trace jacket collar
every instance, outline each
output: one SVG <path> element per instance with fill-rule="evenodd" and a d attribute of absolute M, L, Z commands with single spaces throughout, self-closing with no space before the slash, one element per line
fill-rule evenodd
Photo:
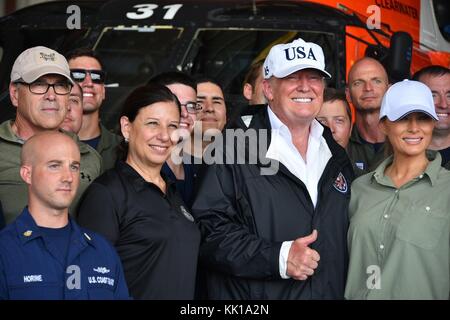
<path fill-rule="evenodd" d="M 0 124 L 0 137 L 5 140 L 15 143 L 20 144 L 24 144 L 25 141 L 24 141 L 15 135 L 14 131 L 12 130 L 12 126 L 13 120 L 8 120 Z M 66 131 L 62 129 L 57 129 L 61 132 L 67 135 L 73 139 L 78 145 L 80 149 L 80 154 L 84 154 L 89 152 L 89 147 L 85 144 L 81 142 L 76 134 Z"/>
<path fill-rule="evenodd" d="M 349 164 L 348 156 L 345 150 L 335 141 L 329 128 L 325 127 L 322 134 L 330 150 L 335 161 L 337 162 L 339 166 L 343 166 Z M 260 110 L 254 115 L 250 124 L 248 128 L 259 129 L 267 129 L 267 148 L 270 144 L 271 138 L 271 132 L 272 130 L 268 113 L 268 105 Z M 259 144 L 259 134 L 257 137 Z"/>
<path fill-rule="evenodd" d="M 352 129 L 351 135 L 349 140 L 357 144 L 363 144 L 363 142 L 360 135 L 358 130 L 356 124 L 355 124 Z"/>
<path fill-rule="evenodd" d="M 117 135 L 110 131 L 100 122 L 100 139 L 97 147 L 97 151 L 100 152 L 107 149 L 113 148 L 121 142 L 122 140 L 121 136 Z"/>
<path fill-rule="evenodd" d="M 14 131 L 12 130 L 12 126 L 13 120 L 5 120 L 0 126 L 0 137 L 3 139 L 13 143 L 22 144 L 24 143 L 24 141 L 15 135 Z"/>
<path fill-rule="evenodd" d="M 14 222 L 17 234 L 20 240 L 23 245 L 39 237 L 44 238 L 45 236 L 40 230 L 38 226 L 28 210 L 28 206 L 26 206 L 21 213 Z M 90 235 L 85 232 L 84 233 L 69 215 L 69 222 L 71 226 L 71 243 L 75 242 L 80 245 L 80 250 L 89 244 L 90 245 L 95 246 Z"/>

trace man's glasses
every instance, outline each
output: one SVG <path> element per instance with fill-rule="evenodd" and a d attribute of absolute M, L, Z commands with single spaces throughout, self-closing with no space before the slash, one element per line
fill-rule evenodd
<path fill-rule="evenodd" d="M 71 75 L 74 80 L 78 82 L 83 82 L 88 74 L 89 74 L 91 78 L 93 83 L 102 84 L 105 82 L 106 74 L 107 73 L 101 70 L 96 70 L 76 69 L 71 69 Z"/>
<path fill-rule="evenodd" d="M 28 83 L 19 81 L 18 82 L 14 82 L 16 83 L 28 86 L 30 92 L 34 94 L 38 94 L 42 95 L 47 93 L 50 87 L 52 87 L 56 95 L 65 95 L 69 94 L 72 88 L 72 84 L 71 84 L 67 82 L 60 82 L 52 84 L 51 84 L 44 82 L 36 81 L 32 83 Z"/>
<path fill-rule="evenodd" d="M 199 104 L 195 102 L 187 101 L 189 102 L 183 103 L 185 104 L 180 104 L 183 108 L 183 106 L 186 107 L 187 112 L 190 113 L 197 113 L 202 110 L 202 106 Z"/>

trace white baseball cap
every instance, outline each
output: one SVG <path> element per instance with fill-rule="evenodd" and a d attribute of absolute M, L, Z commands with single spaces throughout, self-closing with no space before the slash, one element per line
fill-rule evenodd
<path fill-rule="evenodd" d="M 331 78 L 331 76 L 325 69 L 325 60 L 322 48 L 317 44 L 310 42 L 305 42 L 303 39 L 299 38 L 288 44 L 279 44 L 272 47 L 264 63 L 264 78 L 268 79 L 273 76 L 277 78 L 283 78 L 295 72 L 305 69 L 315 69 L 321 71 L 326 77 Z"/>
<path fill-rule="evenodd" d="M 439 119 L 435 111 L 435 108 L 431 90 L 424 84 L 420 82 L 411 80 L 404 80 L 390 86 L 383 97 L 381 107 L 379 119 L 381 119 L 386 116 L 390 121 L 396 121 L 413 112 L 420 112 L 425 114 L 438 121 Z"/>
<path fill-rule="evenodd" d="M 36 46 L 23 51 L 17 58 L 14 63 L 11 73 L 11 83 L 21 79 L 27 83 L 32 83 L 40 77 L 49 74 L 58 74 L 63 76 L 69 80 L 73 84 L 70 74 L 70 71 L 68 63 L 64 56 L 60 54 L 56 51 L 43 46 Z"/>

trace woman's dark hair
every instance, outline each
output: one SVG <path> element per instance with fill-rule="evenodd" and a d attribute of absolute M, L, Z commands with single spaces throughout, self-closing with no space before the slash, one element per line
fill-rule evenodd
<path fill-rule="evenodd" d="M 384 143 L 384 154 L 383 152 L 384 158 L 390 157 L 388 156 L 392 155 L 394 150 L 392 145 L 388 137 L 386 136 Z M 388 117 L 384 117 L 379 121 L 381 122 L 385 122 L 387 118 Z"/>
<path fill-rule="evenodd" d="M 179 113 L 181 114 L 181 107 L 178 99 L 166 86 L 154 83 L 153 84 L 142 86 L 137 88 L 126 98 L 120 117 L 124 116 L 127 117 L 130 122 L 134 122 L 141 109 L 155 103 L 162 102 L 172 102 L 177 105 Z M 125 160 L 128 153 L 128 143 L 123 140 L 118 149 L 118 158 L 121 160 Z"/>

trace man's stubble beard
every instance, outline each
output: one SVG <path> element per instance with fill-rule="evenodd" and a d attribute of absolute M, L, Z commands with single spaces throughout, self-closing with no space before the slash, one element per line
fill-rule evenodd
<path fill-rule="evenodd" d="M 366 115 L 373 114 L 379 114 L 380 112 L 380 107 L 376 108 L 378 107 L 359 108 L 357 108 L 355 107 L 357 113 L 360 114 Z"/>
<path fill-rule="evenodd" d="M 436 128 L 436 126 L 433 130 L 433 134 L 432 132 L 433 137 L 437 137 L 441 138 L 445 137 L 450 136 L 450 126 L 447 128 L 442 128 L 444 129 Z"/>
<path fill-rule="evenodd" d="M 98 113 L 100 109 L 100 106 L 96 108 L 84 108 L 83 106 L 83 115 L 88 115 L 96 113 Z"/>

